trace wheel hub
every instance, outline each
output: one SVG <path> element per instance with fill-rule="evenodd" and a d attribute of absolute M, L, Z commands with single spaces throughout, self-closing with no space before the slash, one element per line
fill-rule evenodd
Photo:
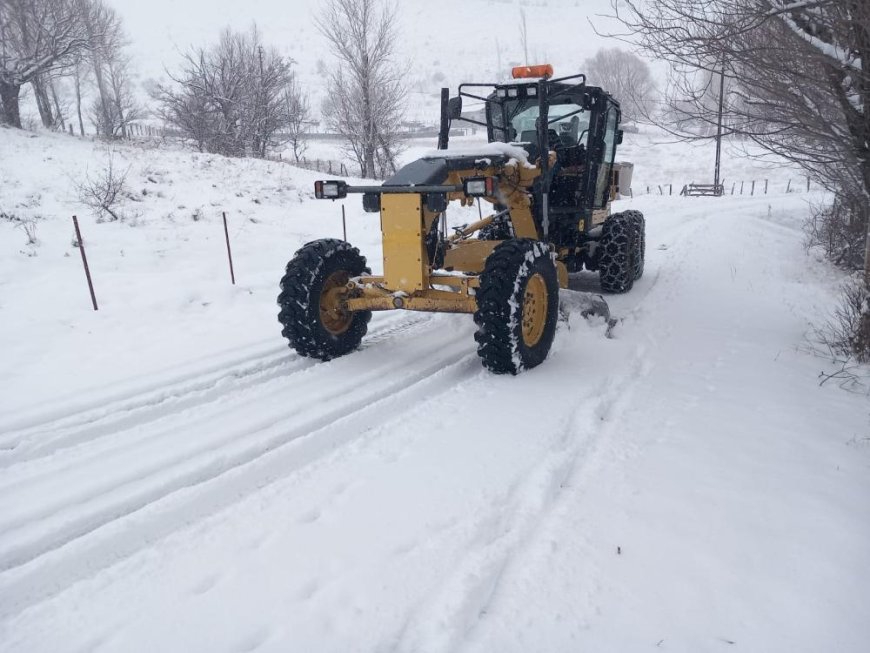
<path fill-rule="evenodd" d="M 526 346 L 533 347 L 539 342 L 544 333 L 548 311 L 548 296 L 546 283 L 541 273 L 535 273 L 527 282 L 524 295 L 522 313 L 522 337 Z"/>
<path fill-rule="evenodd" d="M 321 292 L 319 309 L 321 323 L 328 332 L 334 335 L 340 335 L 349 329 L 353 317 L 352 313 L 346 309 L 344 304 L 347 294 L 346 288 L 349 277 L 346 271 L 336 271 L 324 281 Z"/>

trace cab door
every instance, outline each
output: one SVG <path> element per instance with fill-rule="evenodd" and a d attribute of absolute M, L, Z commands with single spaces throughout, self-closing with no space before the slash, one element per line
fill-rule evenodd
<path fill-rule="evenodd" d="M 603 128 L 600 138 L 598 152 L 600 157 L 595 184 L 593 208 L 597 209 L 604 208 L 607 204 L 610 194 L 610 189 L 612 177 L 612 172 L 617 142 L 616 136 L 619 122 L 620 111 L 617 105 L 608 100 L 606 109 L 602 117 L 601 124 Z"/>

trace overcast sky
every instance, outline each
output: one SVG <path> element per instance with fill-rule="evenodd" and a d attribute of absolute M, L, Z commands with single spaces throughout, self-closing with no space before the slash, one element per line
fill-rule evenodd
<path fill-rule="evenodd" d="M 495 69 L 498 61 L 504 66 L 523 57 L 519 37 L 520 7 L 524 11 L 528 25 L 530 58 L 547 59 L 559 67 L 558 73 L 579 72 L 582 61 L 604 43 L 589 26 L 587 18 L 609 11 L 609 0 L 520 0 L 400 0 L 402 55 L 421 71 L 439 67 L 448 76 L 479 73 L 488 68 Z M 324 0 L 108 0 L 123 16 L 138 70 L 143 79 L 160 75 L 164 66 L 178 60 L 178 51 L 212 42 L 223 27 L 246 28 L 256 21 L 266 40 L 297 60 L 304 75 L 312 72 L 317 59 L 330 60 L 311 19 Z"/>

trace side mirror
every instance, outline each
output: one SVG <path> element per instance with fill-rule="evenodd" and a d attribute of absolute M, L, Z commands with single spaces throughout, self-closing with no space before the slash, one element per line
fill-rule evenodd
<path fill-rule="evenodd" d="M 620 129 L 616 131 L 615 140 L 616 144 L 622 144 L 623 140 L 623 131 L 624 130 Z"/>
<path fill-rule="evenodd" d="M 462 97 L 460 96 L 448 99 L 448 104 L 447 111 L 449 120 L 455 120 L 461 118 L 462 106 Z"/>

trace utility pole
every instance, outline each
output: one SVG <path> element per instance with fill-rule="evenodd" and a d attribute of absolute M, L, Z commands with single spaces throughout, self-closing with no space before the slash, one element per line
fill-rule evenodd
<path fill-rule="evenodd" d="M 725 69 L 724 60 L 720 74 L 720 81 L 716 145 L 715 169 L 714 176 L 714 192 L 717 196 L 725 194 L 720 187 L 720 174 L 721 152 L 721 146 L 723 123 L 724 91 L 724 83 Z"/>

